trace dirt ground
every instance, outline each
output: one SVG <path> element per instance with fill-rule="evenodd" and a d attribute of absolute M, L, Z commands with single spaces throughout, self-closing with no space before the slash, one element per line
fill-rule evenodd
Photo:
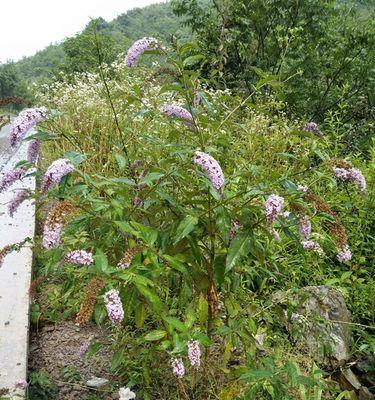
<path fill-rule="evenodd" d="M 49 373 L 59 388 L 58 400 L 113 399 L 118 399 L 118 385 L 113 381 L 114 377 L 110 373 L 110 357 L 107 350 L 109 344 L 107 332 L 91 322 L 81 327 L 76 325 L 73 321 L 63 321 L 54 325 L 48 325 L 41 328 L 36 332 L 31 332 L 29 352 L 29 372 L 43 370 Z M 103 345 L 99 353 L 91 357 L 78 355 L 81 347 L 88 339 L 92 342 L 101 342 Z M 100 389 L 90 389 L 85 383 L 93 376 L 108 379 L 111 383 Z M 64 375 L 64 370 L 67 366 L 78 372 L 81 377 L 79 380 L 75 379 L 71 382 L 66 382 L 71 380 Z"/>

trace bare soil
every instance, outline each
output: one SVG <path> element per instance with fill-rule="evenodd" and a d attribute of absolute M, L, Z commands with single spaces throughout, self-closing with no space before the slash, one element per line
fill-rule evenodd
<path fill-rule="evenodd" d="M 49 373 L 59 388 L 59 395 L 55 398 L 59 400 L 96 399 L 118 399 L 118 386 L 113 380 L 116 378 L 110 374 L 110 360 L 108 335 L 106 331 L 93 323 L 88 323 L 83 326 L 78 326 L 72 321 L 63 321 L 53 325 L 47 325 L 34 332 L 31 332 L 29 354 L 29 372 L 43 370 Z M 80 356 L 79 351 L 83 343 L 88 340 L 92 342 L 99 342 L 103 345 L 97 354 L 90 356 L 85 355 Z M 104 387 L 95 390 L 88 387 L 85 383 L 93 376 L 107 379 L 111 382 Z M 71 382 L 67 382 L 63 372 L 63 368 L 68 366 L 74 368 L 80 375 L 81 379 Z"/>

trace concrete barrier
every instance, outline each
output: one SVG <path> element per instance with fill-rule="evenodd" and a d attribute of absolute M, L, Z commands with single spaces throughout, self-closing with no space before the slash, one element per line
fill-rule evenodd
<path fill-rule="evenodd" d="M 13 252 L 7 255 L 0 270 L 0 389 L 9 389 L 10 398 L 20 398 L 14 396 L 24 394 L 23 390 L 14 388 L 17 380 L 26 379 L 27 369 L 28 338 L 29 324 L 29 290 L 31 278 L 32 258 L 32 252 L 29 243 L 18 252 Z M 8 214 L 8 204 L 18 189 L 25 188 L 35 190 L 35 177 L 27 177 L 13 184 L 10 188 L 0 195 L 0 249 L 7 245 L 20 242 L 26 238 L 34 236 L 35 224 L 35 207 L 32 201 L 28 200 L 22 203 L 12 219 Z M 26 158 L 28 142 L 25 142 L 7 162 L 1 170 L 5 171 L 14 168 L 16 163 Z"/>

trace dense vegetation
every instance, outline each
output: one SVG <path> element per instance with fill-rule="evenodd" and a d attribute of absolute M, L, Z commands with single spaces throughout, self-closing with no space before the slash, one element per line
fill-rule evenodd
<path fill-rule="evenodd" d="M 237 88 L 247 97 L 260 88 L 265 97 L 274 94 L 288 104 L 287 114 L 301 116 L 320 123 L 329 115 L 343 121 L 343 141 L 350 150 L 366 151 L 374 126 L 375 81 L 373 68 L 375 35 L 374 9 L 358 7 L 358 3 L 313 0 L 309 1 L 271 1 L 253 0 L 198 2 L 194 0 L 174 0 L 177 15 L 184 15 L 187 23 L 197 35 L 202 50 L 208 61 L 206 75 L 210 74 L 220 87 Z"/>
<path fill-rule="evenodd" d="M 374 239 L 374 149 L 371 143 L 373 80 L 371 63 L 374 27 L 366 12 L 349 11 L 342 21 L 342 5 L 314 0 L 296 2 L 297 8 L 283 1 L 175 1 L 174 6 L 196 33 L 197 42 L 185 42 L 187 30 L 179 31 L 184 40 L 171 39 L 166 24 L 178 32 L 169 6 L 160 5 L 128 13 L 109 24 L 102 20 L 92 21 L 81 34 L 49 49 L 64 54 L 55 79 L 39 86 L 35 102 L 48 108 L 48 116 L 31 139 L 43 143 L 43 157 L 36 166 L 34 158 L 18 165 L 36 175 L 40 185 L 34 196 L 38 201 L 39 219 L 44 225 L 34 243 L 36 258 L 33 288 L 37 293 L 32 309 L 32 322 L 38 324 L 72 318 L 81 325 L 93 320 L 110 331 L 113 381 L 97 398 L 126 385 L 144 399 L 296 400 L 355 399 L 355 391 L 339 384 L 340 366 L 329 367 L 321 360 L 332 352 L 322 336 L 320 354 L 309 354 L 299 340 L 306 323 L 330 325 L 331 321 L 309 313 L 301 323 L 298 297 L 305 286 L 326 285 L 342 292 L 352 316 L 353 343 L 351 360 L 374 356 L 375 345 L 373 333 L 375 296 L 373 243 Z M 162 45 L 152 40 L 140 42 L 149 50 L 134 64 L 123 56 L 140 25 L 143 14 L 151 21 L 153 10 L 159 12 L 155 24 L 148 24 L 149 31 L 140 33 L 156 36 Z M 91 341 L 85 356 L 96 357 L 104 343 Z M 36 384 L 29 389 L 30 399 L 51 398 L 56 395 L 36 395 Z"/>

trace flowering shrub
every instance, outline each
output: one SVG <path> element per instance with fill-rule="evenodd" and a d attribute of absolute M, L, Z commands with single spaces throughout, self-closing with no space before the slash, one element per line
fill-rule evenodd
<path fill-rule="evenodd" d="M 76 315 L 76 323 L 83 324 L 92 318 L 100 325 L 110 320 L 114 352 L 112 367 L 123 379 L 135 383 L 144 395 L 163 398 L 163 390 L 168 390 L 183 399 L 200 395 L 209 398 L 211 389 L 216 394 L 228 388 L 233 398 L 244 393 L 244 381 L 238 381 L 234 365 L 248 366 L 257 356 L 257 337 L 265 331 L 272 318 L 265 312 L 271 287 L 287 289 L 313 281 L 318 270 L 327 262 L 339 270 L 347 263 L 360 257 L 355 250 L 351 256 L 351 239 L 347 234 L 339 212 L 335 210 L 320 196 L 336 189 L 328 159 L 331 151 L 328 144 L 307 131 L 301 134 L 300 121 L 290 122 L 283 116 L 273 117 L 249 107 L 226 91 L 212 92 L 204 86 L 193 66 L 202 58 L 192 54 L 193 45 L 186 44 L 162 52 L 168 67 L 155 65 L 153 70 L 134 66 L 146 46 L 137 45 L 128 52 L 127 61 L 103 67 L 102 75 L 78 76 L 74 83 L 57 83 L 40 97 L 50 109 L 57 109 L 39 132 L 37 140 L 48 140 L 45 144 L 49 160 L 42 160 L 40 175 L 42 182 L 37 198 L 40 203 L 54 202 L 46 218 L 38 259 L 45 274 L 54 274 L 70 282 L 64 288 L 70 297 L 65 309 Z M 351 193 L 359 204 L 366 199 L 355 191 Z M 295 265 L 305 268 L 298 283 L 294 281 L 300 272 Z M 5 178 L 3 186 L 9 186 L 13 176 Z M 164 383 L 156 387 L 154 377 L 159 377 Z M 207 384 L 210 380 L 218 382 L 214 390 Z M 106 79 L 108 71 L 116 77 L 111 80 Z"/>

